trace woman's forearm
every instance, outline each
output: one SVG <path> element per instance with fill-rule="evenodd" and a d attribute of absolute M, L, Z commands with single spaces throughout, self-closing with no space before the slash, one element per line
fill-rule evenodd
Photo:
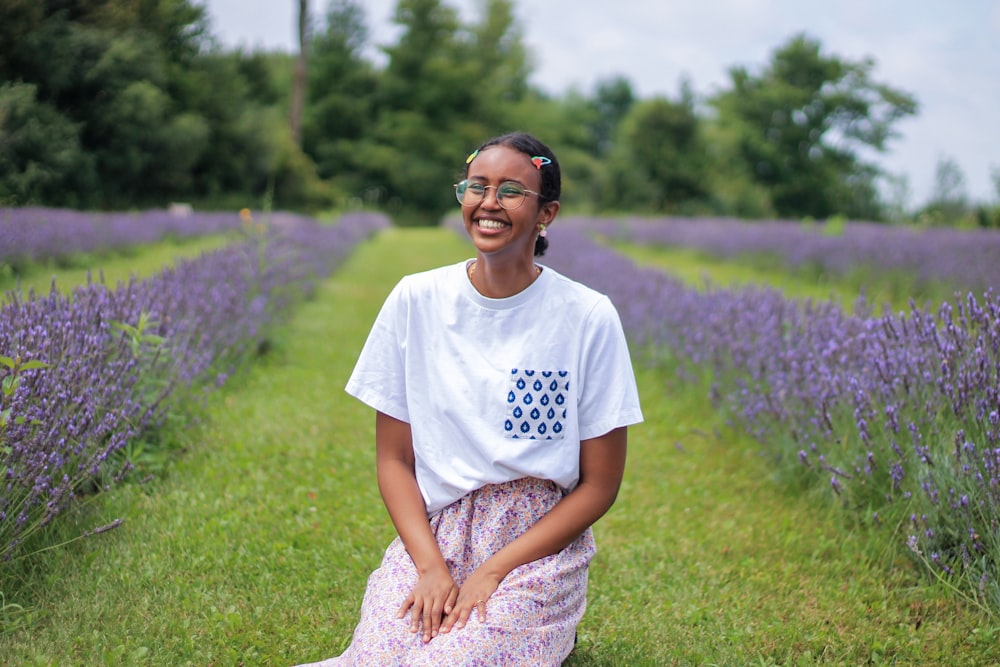
<path fill-rule="evenodd" d="M 483 564 L 484 573 L 496 578 L 498 584 L 511 570 L 521 565 L 561 551 L 606 513 L 615 501 L 624 470 L 627 438 L 626 429 L 622 428 L 581 444 L 581 478 L 578 486 L 526 532 L 500 550 Z"/>
<path fill-rule="evenodd" d="M 446 566 L 430 527 L 424 503 L 412 471 L 404 463 L 395 460 L 379 461 L 378 470 L 378 484 L 385 505 L 392 521 L 405 547 L 418 571 L 422 573 L 434 568 Z"/>
<path fill-rule="evenodd" d="M 390 517 L 405 547 L 418 571 L 422 573 L 446 566 L 430 527 L 423 498 L 416 480 L 410 425 L 379 412 L 376 417 L 376 441 L 377 475 L 379 489 Z"/>

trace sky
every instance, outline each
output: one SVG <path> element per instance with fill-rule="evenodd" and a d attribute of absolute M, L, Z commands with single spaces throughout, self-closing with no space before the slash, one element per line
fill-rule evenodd
<path fill-rule="evenodd" d="M 767 64 L 773 51 L 801 32 L 819 41 L 825 54 L 852 61 L 874 60 L 873 79 L 914 95 L 920 106 L 918 114 L 896 124 L 899 134 L 875 160 L 890 174 L 906 177 L 909 207 L 920 206 L 934 193 L 936 167 L 944 159 L 954 160 L 964 174 L 966 194 L 976 202 L 996 202 L 1000 196 L 990 175 L 1000 176 L 1000 0 L 656 0 L 514 0 L 515 11 L 534 64 L 532 83 L 557 96 L 572 88 L 591 95 L 596 82 L 620 74 L 630 81 L 638 97 L 677 96 L 682 78 L 688 78 L 696 94 L 707 96 L 728 87 L 730 67 L 742 65 L 754 73 Z M 224 47 L 293 51 L 296 47 L 297 0 L 201 0 L 208 10 L 212 32 Z M 377 64 L 381 55 L 376 46 L 393 43 L 400 32 L 391 19 L 397 0 L 362 0 L 373 45 L 369 55 Z M 469 22 L 478 18 L 478 0 L 443 0 Z M 319 17 L 325 12 L 327 0 L 311 0 L 312 10 Z"/>

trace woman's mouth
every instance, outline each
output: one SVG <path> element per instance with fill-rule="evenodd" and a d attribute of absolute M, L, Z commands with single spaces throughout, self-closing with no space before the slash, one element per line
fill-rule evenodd
<path fill-rule="evenodd" d="M 483 231 L 500 231 L 510 226 L 506 223 L 498 220 L 488 219 L 478 219 L 476 222 L 477 226 Z"/>

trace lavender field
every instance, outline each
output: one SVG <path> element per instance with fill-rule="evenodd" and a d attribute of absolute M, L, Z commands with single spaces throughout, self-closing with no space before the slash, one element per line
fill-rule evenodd
<path fill-rule="evenodd" d="M 28 207 L 24 208 L 0 208 L 0 267 L 18 274 L 30 264 L 50 260 L 60 261 L 81 253 L 112 251 L 151 243 L 170 238 L 182 239 L 236 231 L 247 226 L 254 215 L 246 211 L 242 216 L 235 212 L 199 212 L 195 214 L 186 209 L 174 210 L 150 210 L 131 212 L 80 212 L 68 209 Z"/>
<path fill-rule="evenodd" d="M 572 227 L 608 238 L 636 243 L 699 249 L 713 255 L 728 258 L 753 256 L 794 269 L 806 268 L 840 277 L 856 272 L 905 276 L 918 286 L 941 283 L 963 292 L 1000 289 L 1000 230 L 967 230 L 952 228 L 920 228 L 856 222 L 805 223 L 792 221 L 748 221 L 724 218 L 609 219 L 579 217 L 571 220 Z"/>
<path fill-rule="evenodd" d="M 768 286 L 700 291 L 658 270 L 642 268 L 594 240 L 591 235 L 615 233 L 631 240 L 660 243 L 683 228 L 701 244 L 709 237 L 730 253 L 740 253 L 739 240 L 777 252 L 777 236 L 754 224 L 745 235 L 723 233 L 709 223 L 705 237 L 690 224 L 662 232 L 654 224 L 571 219 L 551 230 L 552 245 L 545 262 L 613 297 L 635 349 L 645 351 L 647 359 L 673 364 L 694 383 L 706 377 L 712 399 L 757 437 L 778 471 L 788 471 L 835 496 L 862 520 L 879 525 L 936 580 L 946 580 L 983 609 L 1000 610 L 1000 299 L 991 291 L 969 291 L 932 313 L 913 306 L 909 313 L 876 315 L 862 308 L 850 315 L 831 302 L 795 302 Z M 986 262 L 988 251 L 999 257 L 993 234 L 975 235 L 956 232 L 924 243 L 922 256 L 931 258 L 934 243 L 946 260 L 926 271 L 948 268 L 947 280 L 968 280 L 981 286 L 998 284 L 996 267 Z M 915 266 L 916 244 L 906 254 L 884 239 L 867 247 L 872 262 L 893 270 Z M 783 249 L 790 257 L 805 250 L 791 241 Z M 961 273 L 963 264 L 983 272 Z M 846 268 L 852 261 L 845 254 L 839 260 Z M 943 238 L 961 239 L 948 246 Z"/>
<path fill-rule="evenodd" d="M 171 412 L 218 386 L 267 343 L 270 335 L 292 309 L 362 241 L 389 223 L 383 216 L 361 213 L 344 215 L 336 225 L 324 226 L 308 218 L 279 213 L 248 229 L 243 240 L 160 272 L 151 278 L 112 286 L 92 282 L 65 295 L 54 289 L 48 294 L 13 294 L 0 311 L 0 464 L 5 473 L 0 490 L 0 553 L 6 561 L 17 554 L 25 539 L 42 529 L 75 501 L 120 480 L 132 467 L 128 453 Z M 35 239 L 32 252 L 94 248 L 94 216 L 61 211 L 57 217 L 41 217 L 40 229 L 60 228 L 52 237 L 20 235 L 20 241 Z M 145 236 L 155 240 L 178 232 L 177 221 L 170 216 L 152 215 L 118 220 L 106 228 L 118 240 L 136 244 Z M 239 216 L 196 215 L 186 220 L 185 227 L 192 234 L 240 226 Z M 12 238 L 10 221 L 24 221 L 29 212 L 7 212 L 6 240 Z"/>
<path fill-rule="evenodd" d="M 652 222 L 565 219 L 551 231 L 552 245 L 543 262 L 612 296 L 641 363 L 664 363 L 705 391 L 724 412 L 756 436 L 778 472 L 821 490 L 862 520 L 878 526 L 933 579 L 947 580 L 983 609 L 1000 610 L 998 509 L 1000 482 L 1000 304 L 989 288 L 973 289 L 932 313 L 915 306 L 908 313 L 876 315 L 862 304 L 850 315 L 833 302 L 789 300 L 771 286 L 697 290 L 659 270 L 642 268 L 594 239 L 613 236 L 643 243 L 669 243 Z M 295 215 L 273 214 L 265 226 L 243 225 L 244 240 L 139 281 L 112 287 L 91 283 L 68 294 L 19 295 L 0 310 L 0 416 L 0 455 L 6 474 L 0 494 L 0 545 L 6 558 L 15 557 L 24 542 L 73 502 L 127 475 L 133 450 L 167 415 L 223 383 L 262 347 L 287 313 L 363 239 L 389 225 L 383 216 L 351 213 L 331 227 Z M 745 225 L 752 233 L 740 237 L 708 222 L 702 232 L 689 227 L 685 243 L 703 244 L 713 237 L 734 256 L 743 252 L 734 239 L 793 258 L 809 243 L 857 237 L 850 225 L 836 238 L 807 231 L 808 240 L 780 245 L 786 227 L 775 224 Z M 993 285 L 981 250 L 993 248 L 992 234 L 970 245 L 971 232 L 957 232 L 953 246 L 934 236 L 933 245 L 955 265 L 980 266 L 980 285 Z M 931 257 L 882 238 L 868 246 L 866 262 L 889 271 L 914 270 L 913 257 Z M 957 273 L 928 275 L 929 279 L 962 282 Z M 153 217 L 142 222 L 160 239 Z M 91 228 L 90 216 L 79 217 L 80 226 Z"/>

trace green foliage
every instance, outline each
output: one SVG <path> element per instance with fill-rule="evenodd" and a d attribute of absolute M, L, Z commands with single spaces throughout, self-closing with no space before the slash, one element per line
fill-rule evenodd
<path fill-rule="evenodd" d="M 9 455 L 11 450 L 6 444 L 4 437 L 5 430 L 9 424 L 21 425 L 27 421 L 23 415 L 13 415 L 12 410 L 9 406 L 10 401 L 20 385 L 21 375 L 24 371 L 48 368 L 48 364 L 39 360 L 22 360 L 20 356 L 13 358 L 0 355 L 0 370 L 5 371 L 0 378 L 0 454 Z"/>
<path fill-rule="evenodd" d="M 0 205 L 39 204 L 94 208 L 142 207 L 183 200 L 228 207 L 259 199 L 273 186 L 276 205 L 310 212 L 330 207 L 377 206 L 404 220 L 435 224 L 453 205 L 450 188 L 468 152 L 488 137 L 514 130 L 531 131 L 554 148 L 564 166 L 565 206 L 588 210 L 824 219 L 836 213 L 854 219 L 909 219 L 901 201 L 882 202 L 883 181 L 892 178 L 863 157 L 886 149 L 900 120 L 918 111 L 911 95 L 874 79 L 875 61 L 826 54 L 817 40 L 798 34 L 779 46 L 758 70 L 734 66 L 728 86 L 708 100 L 697 99 L 686 81 L 677 98 L 639 99 L 625 75 L 612 75 L 598 81 L 590 92 L 571 89 L 555 97 L 530 85 L 534 64 L 511 0 L 481 0 L 476 18 L 465 21 L 450 0 L 397 0 L 394 15 L 399 37 L 392 45 L 372 45 L 364 3 L 359 0 L 331 0 L 308 43 L 308 83 L 300 135 L 287 131 L 296 54 L 222 50 L 212 37 L 203 4 L 194 0 L 99 0 L 95 2 L 6 1 L 0 8 Z M 998 225 L 997 206 L 939 197 L 917 214 L 923 224 Z M 384 54 L 384 66 L 368 58 L 374 46 Z"/>
<path fill-rule="evenodd" d="M 284 94 L 278 87 L 271 59 L 262 54 L 223 54 L 212 50 L 205 23 L 204 8 L 186 0 L 107 0 L 95 3 L 15 3 L 4 7 L 1 36 L 10 24 L 18 27 L 18 38 L 0 45 L 0 80 L 10 81 L 0 91 L 0 201 L 10 204 L 39 204 L 121 208 L 158 205 L 180 198 L 204 200 L 226 192 L 259 197 L 271 181 L 279 184 L 278 200 L 303 206 L 329 204 L 312 166 L 292 149 L 279 127 L 286 123 L 283 112 Z"/>
<path fill-rule="evenodd" d="M 91 158 L 81 150 L 78 127 L 51 104 L 37 100 L 37 85 L 18 83 L 0 83 L 0 206 L 15 206 L 38 202 L 69 206 L 77 205 L 79 198 L 75 190 L 81 174 L 88 174 Z"/>
<path fill-rule="evenodd" d="M 358 144 L 371 132 L 377 79 L 374 69 L 361 55 L 368 38 L 361 7 L 351 0 L 336 0 L 329 5 L 324 28 L 312 39 L 309 69 L 308 100 L 303 131 L 305 153 L 314 161 L 318 177 L 335 180 L 346 191 L 361 192 L 370 184 L 365 164 L 359 161 Z"/>
<path fill-rule="evenodd" d="M 627 188 L 628 199 L 606 202 L 613 207 L 636 207 L 653 212 L 676 213 L 682 206 L 706 199 L 707 172 L 700 126 L 701 122 L 695 111 L 693 97 L 684 94 L 677 103 L 661 97 L 637 103 L 623 121 L 621 129 L 621 150 L 615 163 L 620 169 L 615 185 Z M 644 186 L 644 192 L 637 193 L 626 184 L 631 177 Z"/>
<path fill-rule="evenodd" d="M 873 80 L 874 60 L 853 61 L 822 54 L 820 42 L 800 34 L 775 51 L 768 66 L 755 76 L 743 66 L 730 69 L 732 88 L 717 95 L 712 101 L 719 114 L 719 122 L 730 127 L 738 138 L 735 158 L 744 162 L 753 181 L 766 188 L 779 216 L 825 218 L 834 213 L 870 218 L 878 211 L 877 193 L 873 184 L 879 170 L 859 157 L 862 149 L 884 150 L 898 120 L 916 112 L 916 101 L 905 93 Z"/>

